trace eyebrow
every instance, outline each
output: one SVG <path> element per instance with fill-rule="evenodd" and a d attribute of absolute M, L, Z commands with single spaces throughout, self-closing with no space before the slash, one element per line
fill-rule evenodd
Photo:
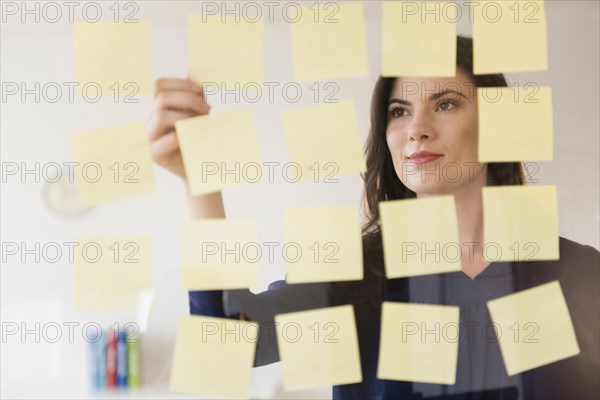
<path fill-rule="evenodd" d="M 430 101 L 434 101 L 448 94 L 455 94 L 460 96 L 466 99 L 466 96 L 460 92 L 453 90 L 448 90 L 439 92 L 432 95 L 427 99 Z M 403 99 L 393 98 L 388 102 L 388 106 L 394 103 L 396 103 L 404 105 L 411 105 L 413 104 L 408 101 Z"/>

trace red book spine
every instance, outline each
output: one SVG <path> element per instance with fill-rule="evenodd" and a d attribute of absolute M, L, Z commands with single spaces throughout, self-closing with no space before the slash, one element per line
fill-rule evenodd
<path fill-rule="evenodd" d="M 114 330 L 110 330 L 108 334 L 106 352 L 106 384 L 107 388 L 116 388 L 117 370 L 117 336 Z"/>

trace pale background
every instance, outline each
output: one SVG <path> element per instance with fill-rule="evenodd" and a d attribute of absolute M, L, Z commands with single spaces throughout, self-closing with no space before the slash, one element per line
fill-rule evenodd
<path fill-rule="evenodd" d="M 30 176 L 25 184 L 13 179 L 2 185 L 2 242 L 67 242 L 79 234 L 102 235 L 151 235 L 154 242 L 154 301 L 151 307 L 141 305 L 139 314 L 105 315 L 75 313 L 73 305 L 73 266 L 66 261 L 56 264 L 12 261 L 2 266 L 2 322 L 25 323 L 30 330 L 36 323 L 97 322 L 108 326 L 115 322 L 135 321 L 145 329 L 142 372 L 144 380 L 151 383 L 139 395 L 177 397 L 166 390 L 171 353 L 178 316 L 187 314 L 186 293 L 179 287 L 179 225 L 186 216 L 182 187 L 178 180 L 157 168 L 159 193 L 97 207 L 75 219 L 62 219 L 49 213 L 41 200 L 43 183 L 35 183 Z M 599 3 L 595 1 L 547 1 L 546 6 L 549 47 L 549 71 L 508 75 L 510 82 L 535 82 L 553 87 L 555 161 L 539 163 L 539 184 L 557 184 L 560 215 L 560 235 L 599 248 Z M 1 105 L 1 162 L 69 162 L 68 135 L 94 128 L 146 118 L 150 105 L 150 98 L 142 98 L 139 104 L 116 104 L 107 99 L 93 105 L 79 101 L 71 104 L 64 98 L 56 104 L 31 101 L 25 103 L 13 98 Z M 59 343 L 36 343 L 34 335 L 28 335 L 23 344 L 17 335 L 8 337 L 2 345 L 1 384 L 3 397 L 18 398 L 43 397 L 91 397 L 86 368 L 86 343 L 82 338 L 80 325 L 75 331 L 75 343 L 69 343 L 65 329 Z M 71 27 L 65 15 L 60 23 L 32 22 L 22 23 L 14 16 L 2 24 L 1 55 L 1 78 L 3 82 L 69 82 L 75 80 Z M 341 178 L 339 184 L 278 184 L 240 187 L 223 192 L 228 217 L 251 217 L 259 219 L 259 241 L 282 240 L 282 212 L 284 207 L 358 203 L 361 188 L 359 176 Z M 152 21 L 154 76 L 186 76 L 187 15 L 201 12 L 200 3 L 147 1 L 139 3 L 138 19 Z M 367 136 L 370 95 L 379 69 L 380 3 L 365 2 L 370 77 L 339 80 L 338 99 L 353 98 L 356 103 L 363 142 Z M 256 115 L 262 156 L 265 160 L 285 162 L 287 158 L 278 111 L 314 102 L 306 84 L 304 94 L 299 104 L 286 103 L 279 94 L 274 104 L 262 101 L 255 105 L 213 102 L 213 112 L 251 106 Z M 278 14 L 275 24 L 266 23 L 266 81 L 292 82 L 292 72 L 289 27 Z M 330 387 L 299 393 L 285 393 L 282 388 L 280 363 L 253 370 L 252 398 L 330 397 Z M 261 265 L 261 291 L 269 282 L 283 277 L 282 265 Z M 464 15 L 458 25 L 459 33 L 471 33 L 468 21 Z M 112 2 L 102 2 L 104 13 Z"/>

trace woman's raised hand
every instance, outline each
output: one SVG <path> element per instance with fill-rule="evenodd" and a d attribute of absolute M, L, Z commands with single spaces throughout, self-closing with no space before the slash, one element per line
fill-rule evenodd
<path fill-rule="evenodd" d="M 203 96 L 202 87 L 188 79 L 170 78 L 160 78 L 155 81 L 154 100 L 151 112 L 146 121 L 146 129 L 150 143 L 153 160 L 159 165 L 178 176 L 187 182 L 183 161 L 175 129 L 175 122 L 182 119 L 209 114 L 210 107 L 205 101 Z"/>

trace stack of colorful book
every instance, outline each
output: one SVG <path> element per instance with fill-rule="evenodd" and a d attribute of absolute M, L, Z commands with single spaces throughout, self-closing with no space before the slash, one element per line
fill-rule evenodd
<path fill-rule="evenodd" d="M 90 351 L 91 355 L 90 367 L 91 373 L 92 386 L 95 390 L 135 388 L 139 386 L 139 334 L 130 335 L 125 331 L 121 329 L 118 333 L 114 330 L 103 331 L 98 337 L 98 340 L 92 343 Z"/>

